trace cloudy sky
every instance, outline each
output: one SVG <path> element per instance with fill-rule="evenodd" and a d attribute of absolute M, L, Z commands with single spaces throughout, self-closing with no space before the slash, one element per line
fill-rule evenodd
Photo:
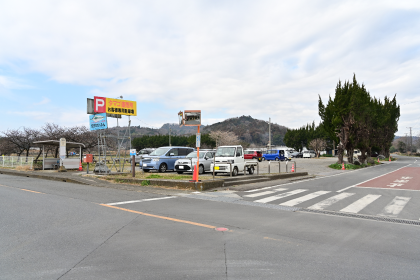
<path fill-rule="evenodd" d="M 396 94 L 401 110 L 398 135 L 404 135 L 411 126 L 414 133 L 420 133 L 420 1 L 262 1 L 220 1 L 216 0 L 202 1 L 103 1 L 17 1 L 0 0 L 0 103 L 2 110 L 0 131 L 24 126 L 41 127 L 46 121 L 66 125 L 88 125 L 85 100 L 94 96 L 117 97 L 137 101 L 138 116 L 131 119 L 133 125 L 159 127 L 164 123 L 177 122 L 177 112 L 186 109 L 202 109 L 203 124 L 209 124 L 229 118 L 244 115 L 275 122 L 293 129 L 314 120 L 319 123 L 317 104 L 319 95 L 325 100 L 332 94 L 339 79 L 348 81 L 355 72 L 358 82 L 363 82 L 372 95 L 381 98 Z"/>

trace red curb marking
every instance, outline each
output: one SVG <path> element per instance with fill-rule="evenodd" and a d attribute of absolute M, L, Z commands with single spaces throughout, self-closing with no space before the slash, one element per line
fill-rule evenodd
<path fill-rule="evenodd" d="M 420 168 L 416 167 L 404 167 L 404 168 L 383 176 L 361 184 L 356 186 L 357 187 L 382 188 L 391 189 L 420 190 Z"/>

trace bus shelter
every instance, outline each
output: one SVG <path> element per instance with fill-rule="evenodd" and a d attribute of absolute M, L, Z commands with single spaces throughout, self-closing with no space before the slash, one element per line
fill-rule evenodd
<path fill-rule="evenodd" d="M 58 140 L 47 140 L 43 141 L 37 141 L 32 144 L 34 144 L 42 147 L 43 170 L 48 169 L 54 169 L 59 167 L 60 165 L 60 158 L 45 158 L 45 154 L 44 149 L 45 146 L 60 146 L 60 141 Z M 81 143 L 71 142 L 66 142 L 66 148 L 79 148 L 79 158 L 67 158 L 63 160 L 63 166 L 67 169 L 74 169 L 79 168 L 79 165 L 82 160 L 82 148 L 85 148 L 85 145 Z"/>

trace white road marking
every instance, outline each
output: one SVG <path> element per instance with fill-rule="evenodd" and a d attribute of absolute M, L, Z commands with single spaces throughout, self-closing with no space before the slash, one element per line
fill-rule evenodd
<path fill-rule="evenodd" d="M 336 192 L 341 192 L 345 190 L 349 189 L 356 186 L 367 182 L 375 179 L 389 174 L 397 171 L 401 169 L 411 165 L 410 163 L 409 165 L 407 165 L 395 170 L 381 175 L 370 179 L 356 184 L 345 188 L 338 191 Z M 364 169 L 362 168 L 358 170 Z"/>
<path fill-rule="evenodd" d="M 279 205 L 286 206 L 294 206 L 301 203 L 312 199 L 325 194 L 330 193 L 330 191 L 318 191 L 298 198 L 290 200 Z"/>
<path fill-rule="evenodd" d="M 152 198 L 148 199 L 136 200 L 132 201 L 128 201 L 112 203 L 111 203 L 106 204 L 112 206 L 115 205 L 128 204 L 133 203 L 149 201 L 161 200 L 164 199 L 174 198 L 174 196 L 170 196 L 168 197 Z"/>
<path fill-rule="evenodd" d="M 339 211 L 343 212 L 352 213 L 357 213 L 373 202 L 380 197 L 382 196 L 380 195 L 375 195 L 369 194 L 349 205 L 341 210 Z"/>
<path fill-rule="evenodd" d="M 334 196 L 315 204 L 309 207 L 308 208 L 308 209 L 317 210 L 322 210 L 341 200 L 351 196 L 355 194 L 353 193 L 341 193 L 339 194 Z"/>
<path fill-rule="evenodd" d="M 337 191 L 335 192 L 340 192 L 344 191 L 353 187 L 354 186 L 351 186 L 347 187 Z"/>
<path fill-rule="evenodd" d="M 244 197 L 256 197 L 265 195 L 275 193 L 274 191 L 264 191 L 266 192 L 256 193 L 251 194 L 247 195 L 244 195 Z"/>
<path fill-rule="evenodd" d="M 256 189 L 245 191 L 246 192 L 254 192 L 266 189 L 274 188 L 275 187 L 276 187 L 281 185 L 277 185 L 273 186 L 267 187 Z"/>
<path fill-rule="evenodd" d="M 409 201 L 412 198 L 410 197 L 404 197 L 396 196 L 382 211 L 379 215 L 382 216 L 392 217 L 396 217 L 402 210 Z"/>
<path fill-rule="evenodd" d="M 259 200 L 253 201 L 256 202 L 261 203 L 265 203 L 280 199 L 286 197 L 290 196 L 303 192 L 308 191 L 305 189 L 297 189 L 292 191 L 280 194 L 268 197 Z"/>

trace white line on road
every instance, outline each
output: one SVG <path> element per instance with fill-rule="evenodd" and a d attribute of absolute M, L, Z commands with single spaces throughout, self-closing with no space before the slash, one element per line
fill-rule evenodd
<path fill-rule="evenodd" d="M 337 191 L 337 192 L 341 192 L 356 186 L 367 182 L 378 178 L 389 174 L 397 171 L 403 168 L 410 166 L 412 164 L 408 164 L 410 165 L 407 165 L 395 170 L 381 175 L 370 179 L 356 184 L 342 189 Z"/>
<path fill-rule="evenodd" d="M 341 210 L 339 211 L 343 212 L 352 213 L 357 213 L 359 212 L 371 203 L 373 202 L 380 197 L 382 196 L 380 195 L 375 195 L 369 194 L 349 205 Z"/>
<path fill-rule="evenodd" d="M 265 187 L 257 189 L 249 190 L 244 192 L 254 192 L 266 189 L 275 188 L 273 187 L 282 186 L 280 185 L 274 185 L 276 186 Z"/>
<path fill-rule="evenodd" d="M 383 210 L 379 215 L 382 216 L 392 217 L 396 217 L 402 210 L 409 201 L 412 198 L 408 197 L 404 197 L 396 196 Z"/>
<path fill-rule="evenodd" d="M 174 196 L 168 196 L 170 197 L 166 197 L 154 198 L 146 199 L 130 201 L 119 202 L 113 203 L 109 203 L 105 205 L 108 205 L 112 206 L 115 205 L 127 204 L 141 202 L 152 201 L 165 199 L 174 198 Z"/>
<path fill-rule="evenodd" d="M 317 210 L 322 210 L 341 200 L 351 196 L 355 194 L 353 193 L 341 193 L 339 194 L 334 196 L 315 204 L 309 207 L 308 208 L 308 209 Z"/>
<path fill-rule="evenodd" d="M 325 194 L 330 193 L 330 191 L 319 191 L 294 199 L 290 200 L 279 205 L 286 206 L 294 206 L 301 203 L 312 199 Z"/>
<path fill-rule="evenodd" d="M 281 191 L 288 190 L 287 188 L 279 188 L 272 191 L 267 191 L 259 193 L 255 193 L 243 196 L 246 197 L 256 197 L 265 195 L 270 194 Z"/>
<path fill-rule="evenodd" d="M 268 197 L 259 200 L 253 201 L 256 202 L 261 203 L 265 203 L 280 199 L 286 197 L 290 196 L 303 192 L 308 191 L 305 189 L 299 189 L 288 192 Z"/>
<path fill-rule="evenodd" d="M 274 191 L 264 191 L 266 192 L 256 193 L 251 194 L 247 195 L 244 195 L 244 197 L 256 197 L 265 195 L 274 193 Z"/>

